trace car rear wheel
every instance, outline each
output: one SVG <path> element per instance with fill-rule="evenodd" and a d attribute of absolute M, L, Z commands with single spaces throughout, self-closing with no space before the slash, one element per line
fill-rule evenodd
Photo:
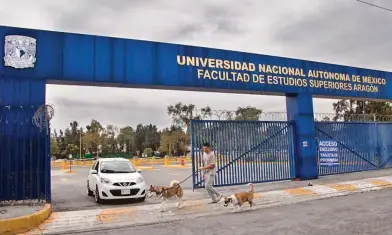
<path fill-rule="evenodd" d="M 100 198 L 98 186 L 96 186 L 95 197 L 95 201 L 97 204 L 101 204 L 102 203 L 102 199 Z"/>
<path fill-rule="evenodd" d="M 94 194 L 94 193 L 91 189 L 90 191 L 89 185 L 89 181 L 87 181 L 87 192 L 88 196 L 93 196 Z"/>

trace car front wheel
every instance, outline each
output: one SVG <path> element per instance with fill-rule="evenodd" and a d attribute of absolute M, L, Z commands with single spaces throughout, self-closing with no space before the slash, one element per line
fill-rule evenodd
<path fill-rule="evenodd" d="M 91 189 L 90 191 L 89 185 L 89 181 L 87 181 L 87 192 L 88 196 L 93 196 L 94 194 L 94 193 Z"/>
<path fill-rule="evenodd" d="M 96 186 L 95 197 L 95 201 L 97 204 L 101 204 L 102 203 L 102 199 L 100 198 L 98 186 Z"/>

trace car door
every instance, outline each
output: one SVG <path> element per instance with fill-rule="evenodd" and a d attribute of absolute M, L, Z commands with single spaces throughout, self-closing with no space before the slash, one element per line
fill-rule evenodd
<path fill-rule="evenodd" d="M 90 189 L 94 191 L 96 189 L 96 185 L 98 176 L 98 174 L 91 174 L 92 170 L 96 170 L 94 171 L 98 172 L 99 165 L 99 161 L 96 161 L 95 165 L 93 167 L 90 171 L 89 176 L 89 185 Z"/>
<path fill-rule="evenodd" d="M 91 182 L 92 178 L 91 180 L 92 176 L 91 171 L 92 173 L 92 171 L 95 167 L 97 163 L 97 161 L 95 161 L 93 165 L 90 169 L 89 171 L 87 180 L 89 184 L 89 186 L 90 190 L 92 186 Z"/>

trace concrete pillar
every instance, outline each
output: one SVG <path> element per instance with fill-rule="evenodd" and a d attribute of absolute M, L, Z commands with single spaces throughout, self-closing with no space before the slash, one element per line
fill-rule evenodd
<path fill-rule="evenodd" d="M 315 124 L 313 110 L 313 100 L 311 94 L 291 94 L 286 96 L 286 101 L 287 117 L 289 121 L 295 121 L 294 144 L 296 164 L 296 178 L 303 180 L 317 179 L 318 177 L 317 157 L 316 150 L 316 139 Z"/>

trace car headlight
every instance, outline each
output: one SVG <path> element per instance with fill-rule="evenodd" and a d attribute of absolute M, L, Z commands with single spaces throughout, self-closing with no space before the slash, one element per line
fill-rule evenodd
<path fill-rule="evenodd" d="M 101 183 L 110 184 L 111 183 L 109 179 L 105 178 L 101 178 Z"/>
<path fill-rule="evenodd" d="M 138 177 L 136 181 L 137 183 L 141 183 L 145 181 L 144 180 L 142 177 Z"/>

